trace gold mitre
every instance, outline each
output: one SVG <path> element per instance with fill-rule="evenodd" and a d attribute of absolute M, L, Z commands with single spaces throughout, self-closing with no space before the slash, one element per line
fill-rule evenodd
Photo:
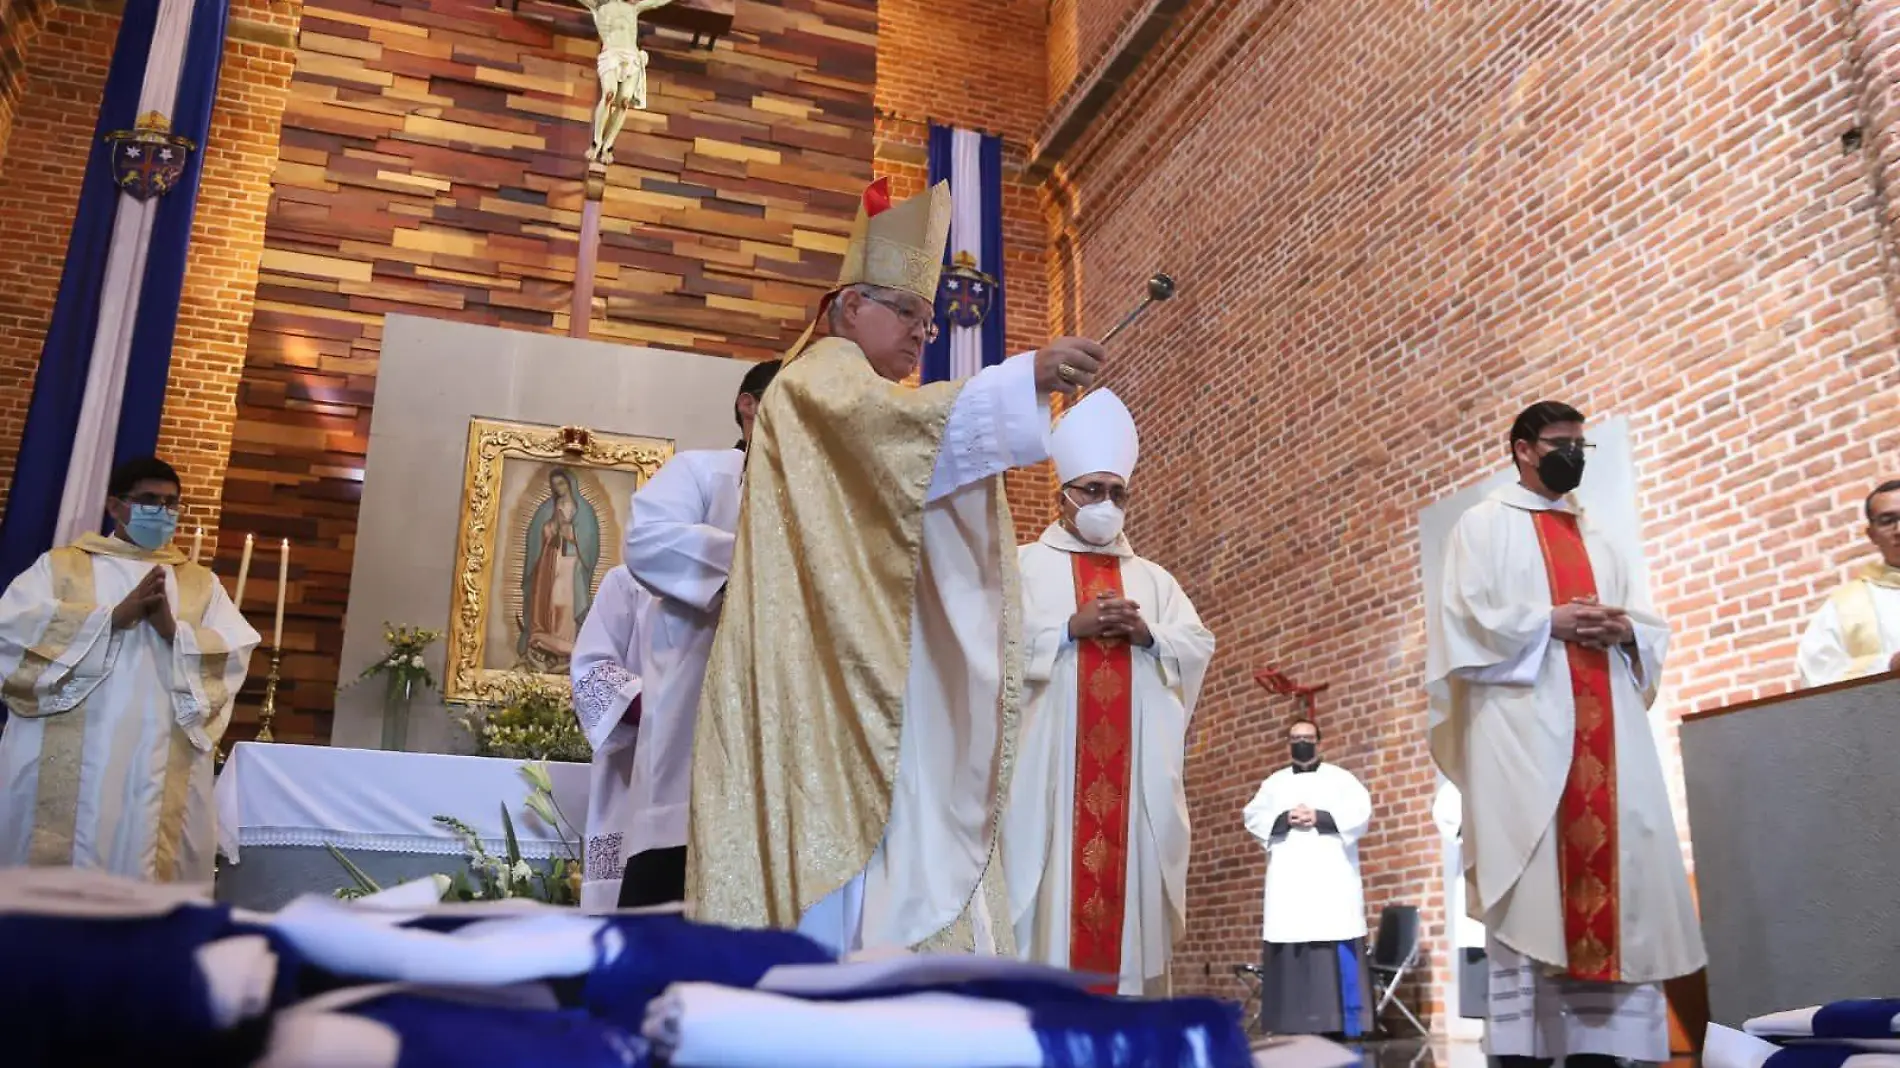
<path fill-rule="evenodd" d="M 908 291 L 935 306 L 944 251 L 950 230 L 952 205 L 948 182 L 941 182 L 925 192 L 892 206 L 888 178 L 876 180 L 865 192 L 851 234 L 837 288 L 861 283 Z"/>
<path fill-rule="evenodd" d="M 866 284 L 915 293 L 935 308 L 944 252 L 950 231 L 952 203 L 947 180 L 899 204 L 893 205 L 888 178 L 879 178 L 866 189 L 852 227 L 837 286 L 822 299 L 815 320 L 784 357 L 787 363 L 801 354 L 839 291 L 854 284 Z"/>

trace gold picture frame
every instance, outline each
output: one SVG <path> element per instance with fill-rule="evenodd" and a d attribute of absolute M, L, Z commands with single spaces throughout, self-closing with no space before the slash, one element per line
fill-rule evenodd
<path fill-rule="evenodd" d="M 478 418 L 470 421 L 461 517 L 448 626 L 443 700 L 459 704 L 487 704 L 500 698 L 502 679 L 523 671 L 566 683 L 566 655 L 604 576 L 621 561 L 621 532 L 631 495 L 674 454 L 671 440 L 594 431 L 583 427 L 552 427 Z"/>

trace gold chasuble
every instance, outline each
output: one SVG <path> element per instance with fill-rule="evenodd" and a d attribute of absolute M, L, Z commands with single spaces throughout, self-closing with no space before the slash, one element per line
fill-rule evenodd
<path fill-rule="evenodd" d="M 1000 484 L 951 501 L 931 501 L 931 484 L 949 415 L 965 383 L 947 382 L 912 388 L 880 378 L 857 344 L 830 337 L 794 352 L 762 399 L 752 435 L 728 589 L 703 688 L 695 731 L 686 895 L 696 920 L 736 926 L 794 928 L 813 905 L 855 880 L 884 845 L 878 876 L 880 933 L 901 932 L 909 944 L 971 948 L 974 897 L 980 888 L 995 917 L 1007 916 L 998 864 L 988 863 L 1007 782 L 1021 685 L 1019 596 L 1013 530 Z M 944 188 L 891 209 L 880 184 L 867 196 L 846 262 L 845 284 L 861 281 L 933 297 L 948 215 Z M 1002 631 L 985 658 L 938 629 L 942 615 L 931 610 L 953 569 L 960 578 L 980 571 L 999 600 L 986 625 Z M 899 746 L 906 733 L 907 695 L 921 696 L 912 726 L 982 739 L 959 761 L 907 758 L 899 786 Z M 908 858 L 941 840 L 953 843 L 940 868 L 920 873 Z M 893 823 L 894 794 L 903 794 L 912 815 Z M 926 530 L 944 522 L 957 524 L 948 541 Z M 958 549 L 938 560 L 925 544 Z M 938 893 L 912 894 L 922 878 Z"/>
<path fill-rule="evenodd" d="M 694 751 L 688 892 L 701 922 L 792 928 L 808 908 L 862 871 L 885 831 L 897 771 L 925 500 L 956 383 L 911 390 L 878 378 L 859 348 L 847 341 L 823 338 L 777 375 L 755 422 L 727 596 L 703 687 Z"/>
<path fill-rule="evenodd" d="M 1846 652 L 1855 662 L 1854 676 L 1876 673 L 1886 668 L 1881 656 L 1883 647 L 1871 586 L 1900 589 L 1900 570 L 1881 561 L 1866 565 L 1856 576 L 1856 580 L 1844 584 L 1831 595 L 1838 616 Z"/>
<path fill-rule="evenodd" d="M 0 611 L 0 650 L 7 704 L 19 718 L 0 738 L 0 783 L 32 783 L 31 793 L 10 788 L 0 799 L 0 863 L 100 867 L 129 877 L 160 881 L 209 879 L 211 871 L 211 752 L 226 725 L 255 638 L 209 572 L 169 545 L 153 551 L 94 533 L 52 551 L 16 581 Z M 154 565 L 170 568 L 169 594 L 177 631 L 168 642 L 142 622 L 123 632 L 112 631 L 108 612 Z"/>

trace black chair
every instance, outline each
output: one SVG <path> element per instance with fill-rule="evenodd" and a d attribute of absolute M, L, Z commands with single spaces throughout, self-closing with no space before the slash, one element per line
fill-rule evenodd
<path fill-rule="evenodd" d="M 1374 1026 L 1383 1030 L 1382 1017 L 1387 1006 L 1394 1006 L 1420 1035 L 1429 1035 L 1429 1031 L 1407 1005 L 1397 999 L 1397 993 L 1408 972 L 1418 964 L 1422 951 L 1420 913 L 1415 905 L 1389 905 L 1382 910 L 1375 942 L 1368 964 L 1374 988 L 1375 1006 L 1372 1013 Z"/>

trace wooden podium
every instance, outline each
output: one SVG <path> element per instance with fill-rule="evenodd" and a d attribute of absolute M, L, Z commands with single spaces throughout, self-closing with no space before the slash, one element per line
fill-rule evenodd
<path fill-rule="evenodd" d="M 1900 969 L 1900 742 L 1900 675 L 1888 674 L 1688 715 L 1681 727 L 1681 749 L 1702 927 L 1708 949 L 1709 1009 L 1714 1022 L 1738 1028 L 1750 1016 L 1848 998 L 1890 996 Z"/>

